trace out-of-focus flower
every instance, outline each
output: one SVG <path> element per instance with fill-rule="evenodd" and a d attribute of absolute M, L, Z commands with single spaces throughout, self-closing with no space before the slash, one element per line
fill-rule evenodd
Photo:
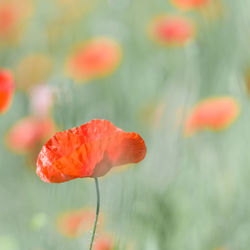
<path fill-rule="evenodd" d="M 167 105 L 163 102 L 159 102 L 161 103 L 148 103 L 144 106 L 142 108 L 138 116 L 144 125 L 148 125 L 155 128 L 159 126 L 166 106 Z"/>
<path fill-rule="evenodd" d="M 222 16 L 224 12 L 223 4 L 222 4 L 221 0 L 172 0 L 172 3 L 178 8 L 182 10 L 195 10 L 199 11 L 202 16 L 208 20 L 210 20 L 211 21 L 216 19 L 217 18 Z"/>
<path fill-rule="evenodd" d="M 30 225 L 30 229 L 34 231 L 37 231 L 44 227 L 48 222 L 48 215 L 42 212 L 36 214 L 31 218 Z"/>
<path fill-rule="evenodd" d="M 201 130 L 213 130 L 217 131 L 225 129 L 233 123 L 237 117 L 239 113 L 239 104 L 234 98 L 230 97 L 216 97 L 214 98 L 210 98 L 200 102 L 193 109 L 186 120 L 184 133 L 187 135 L 191 135 L 195 132 Z"/>
<path fill-rule="evenodd" d="M 177 7 L 181 9 L 187 10 L 192 9 L 198 9 L 204 7 L 206 7 L 208 3 L 209 3 L 214 0 L 171 0 L 173 4 Z"/>
<path fill-rule="evenodd" d="M 0 3 L 0 44 L 5 43 L 7 44 L 11 42 L 15 42 L 19 40 L 21 34 L 31 15 L 34 6 L 33 5 L 33 1 L 31 0 L 2 0 Z"/>
<path fill-rule="evenodd" d="M 0 70 L 0 114 L 5 112 L 9 107 L 14 93 L 14 81 L 12 75 L 12 74 L 9 70 L 1 69 Z"/>
<path fill-rule="evenodd" d="M 55 126 L 53 121 L 49 118 L 42 119 L 38 119 L 30 116 L 22 119 L 17 122 L 10 130 L 7 135 L 7 144 L 10 149 L 18 153 L 27 153 L 31 151 L 38 145 L 39 145 L 45 141 L 53 134 L 55 130 Z"/>
<path fill-rule="evenodd" d="M 30 54 L 22 59 L 17 66 L 16 71 L 16 80 L 18 87 L 25 90 L 29 89 L 32 85 L 36 84 L 40 84 L 46 82 L 51 74 L 53 69 L 53 64 L 52 60 L 48 55 L 42 54 Z"/>
<path fill-rule="evenodd" d="M 114 237 L 113 239 L 112 235 L 108 234 L 103 234 L 99 235 L 96 239 L 94 243 L 93 250 L 114 250 L 115 245 L 114 242 Z"/>
<path fill-rule="evenodd" d="M 17 25 L 17 24 L 19 17 L 19 12 L 17 6 L 12 3 L 9 3 L 5 2 L 0 5 L 0 31 L 2 36 L 7 35 L 12 31 L 15 25 Z"/>
<path fill-rule="evenodd" d="M 66 212 L 58 215 L 56 222 L 57 227 L 60 233 L 67 237 L 78 237 L 82 235 L 82 234 L 91 230 L 94 224 L 96 212 L 95 209 L 85 208 L 77 210 L 75 210 Z M 97 228 L 98 230 L 101 226 L 102 228 L 103 221 L 103 217 L 104 216 L 100 215 L 98 224 Z"/>
<path fill-rule="evenodd" d="M 56 133 L 42 148 L 37 161 L 37 173 L 43 181 L 55 183 L 65 182 L 77 178 L 92 177 L 94 178 L 103 176 L 113 167 L 130 163 L 137 163 L 143 160 L 146 154 L 146 147 L 144 141 L 139 134 L 132 132 L 125 132 L 121 129 L 115 126 L 110 122 L 106 120 L 98 120 L 93 120 L 79 127 L 75 127 L 69 130 Z"/>
<path fill-rule="evenodd" d="M 108 38 L 100 37 L 101 38 L 96 38 L 89 41 L 81 44 L 75 47 L 67 60 L 66 65 L 66 73 L 76 81 L 78 82 L 85 81 L 95 78 L 103 77 L 108 75 L 112 73 L 116 69 L 120 62 L 122 53 L 119 45 L 113 40 Z"/>
<path fill-rule="evenodd" d="M 150 23 L 149 30 L 151 38 L 161 45 L 172 46 L 182 46 L 194 38 L 195 32 L 195 27 L 192 21 L 187 18 L 182 16 L 164 15 L 156 18 Z"/>
<path fill-rule="evenodd" d="M 35 86 L 31 88 L 30 94 L 31 110 L 33 115 L 40 118 L 49 116 L 49 110 L 52 105 L 53 100 L 53 96 L 52 91 L 49 85 L 45 84 L 41 84 L 39 85 L 35 85 Z"/>

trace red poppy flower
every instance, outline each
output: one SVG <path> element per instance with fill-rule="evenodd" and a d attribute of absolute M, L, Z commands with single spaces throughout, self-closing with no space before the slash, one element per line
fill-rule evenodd
<path fill-rule="evenodd" d="M 176 46 L 181 46 L 188 42 L 189 41 L 194 37 L 195 31 L 193 23 L 188 19 L 184 17 L 176 16 L 172 16 L 164 15 L 166 16 L 161 16 L 153 20 L 153 21 L 150 26 L 150 33 L 152 37 L 152 39 L 159 43 L 163 45 Z"/>
<path fill-rule="evenodd" d="M 111 235 L 107 234 L 102 234 L 102 235 L 98 237 L 95 241 L 95 243 L 93 247 L 93 250 L 113 250 L 114 248 L 114 239 Z"/>
<path fill-rule="evenodd" d="M 235 120 L 239 113 L 239 106 L 238 102 L 234 99 L 230 97 L 218 97 L 216 98 L 210 98 L 201 102 L 195 106 L 193 110 L 188 117 L 185 126 L 185 135 L 189 135 L 193 133 L 198 130 L 210 129 L 211 130 L 221 130 L 226 128 Z"/>
<path fill-rule="evenodd" d="M 37 161 L 37 173 L 43 181 L 58 183 L 68 181 L 76 178 L 93 177 L 97 177 L 105 175 L 112 167 L 129 163 L 137 163 L 144 159 L 146 152 L 146 147 L 143 139 L 138 134 L 126 132 L 114 126 L 111 122 L 104 120 L 93 120 L 83 125 L 61 132 L 56 133 L 42 148 Z"/>
<path fill-rule="evenodd" d="M 47 118 L 45 119 L 41 119 L 41 120 L 34 117 L 29 117 L 22 119 L 15 124 L 10 130 L 7 136 L 7 143 L 10 149 L 16 152 L 21 153 L 25 153 L 29 152 L 34 149 L 37 145 L 50 137 L 53 133 L 55 129 L 55 128 L 54 124 L 52 120 Z"/>
<path fill-rule="evenodd" d="M 14 83 L 13 79 L 12 74 L 10 71 L 1 69 L 0 72 L 0 113 L 2 113 L 6 111 L 10 105 L 14 91 Z"/>
<path fill-rule="evenodd" d="M 25 23 L 27 23 L 27 21 L 30 15 L 33 8 L 33 5 L 32 0 L 1 0 L 0 3 L 0 31 L 1 43 L 3 42 L 6 44 L 12 43 L 14 41 L 19 40 L 20 35 Z"/>
<path fill-rule="evenodd" d="M 210 2 L 212 1 L 210 0 L 172 0 L 173 4 L 177 6 L 178 8 L 185 9 L 195 9 L 200 8 L 205 6 Z"/>
<path fill-rule="evenodd" d="M 70 56 L 67 62 L 66 68 L 67 74 L 77 81 L 85 81 L 93 78 L 97 78 L 105 76 L 113 72 L 113 71 L 118 65 L 120 61 L 121 55 L 121 50 L 119 45 L 113 40 L 106 38 L 96 38 L 88 42 L 81 44 L 75 48 L 73 52 Z"/>
<path fill-rule="evenodd" d="M 19 18 L 19 12 L 17 6 L 16 6 L 12 3 L 8 3 L 6 2 L 0 6 L 0 30 L 1 34 L 5 34 L 11 31 L 16 24 Z"/>
<path fill-rule="evenodd" d="M 94 209 L 84 208 L 85 209 L 81 209 L 67 212 L 59 215 L 56 222 L 58 230 L 65 236 L 70 237 L 72 238 L 81 236 L 84 233 L 90 231 L 94 223 L 96 212 Z M 103 216 L 100 216 L 98 226 L 98 228 L 102 226 L 103 222 Z"/>

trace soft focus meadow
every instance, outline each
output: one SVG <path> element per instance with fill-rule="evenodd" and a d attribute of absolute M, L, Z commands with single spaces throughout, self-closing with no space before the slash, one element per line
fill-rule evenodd
<path fill-rule="evenodd" d="M 250 242 L 250 35 L 250 1 L 243 0 L 71 0 L 0 0 L 0 202 L 0 250 L 88 250 L 93 226 L 96 206 L 96 193 L 93 178 L 82 178 L 59 184 L 42 182 L 36 173 L 36 159 L 43 144 L 56 132 L 79 126 L 93 119 L 106 119 L 126 131 L 139 133 L 145 141 L 148 153 L 142 162 L 115 168 L 99 179 L 101 198 L 101 208 L 93 250 L 250 250 Z"/>

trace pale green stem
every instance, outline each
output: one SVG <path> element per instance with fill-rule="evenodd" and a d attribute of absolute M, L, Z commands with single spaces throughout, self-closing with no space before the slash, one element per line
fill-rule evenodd
<path fill-rule="evenodd" d="M 100 193 L 99 189 L 98 178 L 95 178 L 96 193 L 97 195 L 97 201 L 96 214 L 94 226 L 91 239 L 90 246 L 89 250 L 92 250 L 93 243 L 94 241 L 95 235 L 98 219 L 100 207 Z"/>

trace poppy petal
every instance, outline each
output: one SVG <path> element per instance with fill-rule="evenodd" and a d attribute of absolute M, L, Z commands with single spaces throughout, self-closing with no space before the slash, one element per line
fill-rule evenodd
<path fill-rule="evenodd" d="M 150 34 L 153 40 L 162 45 L 171 46 L 183 46 L 193 38 L 195 34 L 195 28 L 193 23 L 187 18 L 180 16 L 167 15 L 163 15 L 158 17 L 154 19 L 153 20 L 150 25 Z"/>
<path fill-rule="evenodd" d="M 97 177 L 105 175 L 112 167 L 129 163 L 137 163 L 145 158 L 146 148 L 144 141 L 138 134 L 125 132 L 122 130 L 114 126 L 111 122 L 104 120 L 93 120 L 83 125 L 63 132 L 56 133 L 43 147 L 38 157 L 37 166 L 37 173 L 44 182 L 64 182 L 74 178 L 93 177 Z"/>
<path fill-rule="evenodd" d="M 63 213 L 58 215 L 56 223 L 58 229 L 64 236 L 72 238 L 81 236 L 84 233 L 90 231 L 93 226 L 95 218 L 96 213 L 95 209 L 89 208 L 82 208 L 82 209 L 65 212 Z M 104 218 L 103 214 L 100 214 L 97 229 L 101 228 L 103 224 L 104 220 Z"/>
<path fill-rule="evenodd" d="M 111 234 L 103 233 L 100 235 L 99 235 L 95 242 L 93 249 L 94 250 L 110 250 L 114 249 L 114 244 L 115 246 L 114 241 L 115 241 L 113 236 Z"/>
<path fill-rule="evenodd" d="M 231 124 L 237 117 L 239 113 L 239 105 L 237 101 L 233 98 L 229 97 L 217 97 L 215 98 L 210 98 L 205 100 L 201 102 L 197 105 L 195 107 L 188 117 L 186 121 L 185 128 L 185 135 L 190 135 L 199 130 L 211 129 L 216 131 L 224 129 L 231 125 Z"/>
<path fill-rule="evenodd" d="M 122 54 L 121 49 L 118 43 L 112 39 L 103 37 L 98 37 L 100 38 L 95 38 L 87 42 L 81 44 L 76 47 L 70 55 L 67 61 L 66 66 L 66 71 L 68 75 L 78 82 L 85 81 L 92 79 L 106 76 L 112 73 L 118 66 L 120 62 Z"/>
<path fill-rule="evenodd" d="M 204 7 L 209 3 L 209 1 L 211 2 L 211 0 L 177 0 L 172 0 L 173 4 L 180 8 L 181 9 L 195 9 L 199 8 Z"/>
<path fill-rule="evenodd" d="M 0 70 L 0 113 L 4 113 L 9 107 L 11 102 L 14 91 L 14 83 L 12 75 L 10 71 L 6 70 Z"/>
<path fill-rule="evenodd" d="M 37 145 L 42 142 L 43 144 L 44 140 L 46 140 L 54 133 L 55 127 L 54 122 L 49 118 L 43 119 L 41 120 L 31 116 L 29 116 L 18 121 L 10 130 L 7 135 L 7 144 L 10 149 L 18 153 L 26 153 L 30 151 Z"/>

